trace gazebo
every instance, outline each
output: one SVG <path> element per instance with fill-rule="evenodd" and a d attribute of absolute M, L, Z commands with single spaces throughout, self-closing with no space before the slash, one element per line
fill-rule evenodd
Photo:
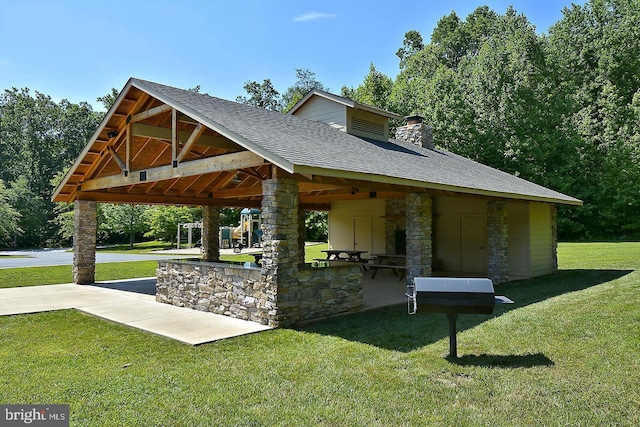
<path fill-rule="evenodd" d="M 311 91 L 287 115 L 134 78 L 131 78 L 51 199 L 75 204 L 74 283 L 85 284 L 94 282 L 96 231 L 96 202 L 189 205 L 203 206 L 203 262 L 160 262 L 158 270 L 157 300 L 247 319 L 277 327 L 359 309 L 362 304 L 362 274 L 358 265 L 312 268 L 304 263 L 304 212 L 309 209 L 330 211 L 330 245 L 345 245 L 345 237 L 362 229 L 371 248 L 394 251 L 399 230 L 403 231 L 408 282 L 415 276 L 431 275 L 439 254 L 433 252 L 440 222 L 443 237 L 452 225 L 434 211 L 459 219 L 456 233 L 465 235 L 480 222 L 484 231 L 482 259 L 486 275 L 499 282 L 509 279 L 511 261 L 509 252 L 526 253 L 527 267 L 518 267 L 521 275 L 536 275 L 534 258 L 544 252 L 544 272 L 551 272 L 555 266 L 555 205 L 559 204 L 579 205 L 579 200 L 434 147 L 429 128 L 415 117 L 390 140 L 388 136 L 388 119 L 401 119 L 399 115 L 319 91 Z M 218 242 L 219 208 L 223 206 L 260 209 L 262 214 L 261 243 L 263 250 L 262 267 L 241 267 L 220 263 Z M 443 265 L 462 256 L 442 244 Z M 535 249 L 534 234 L 544 233 L 544 250 Z M 474 222 L 468 222 L 469 205 L 474 207 Z M 364 227 L 353 218 L 371 217 Z M 510 223 L 509 211 L 517 221 Z"/>

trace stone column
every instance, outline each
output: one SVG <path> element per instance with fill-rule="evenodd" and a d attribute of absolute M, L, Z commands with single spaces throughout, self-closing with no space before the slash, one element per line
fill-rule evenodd
<path fill-rule="evenodd" d="M 487 207 L 488 256 L 488 277 L 495 283 L 502 283 L 508 281 L 508 213 L 507 202 L 503 201 L 495 201 L 493 200 L 488 202 Z"/>
<path fill-rule="evenodd" d="M 298 208 L 298 261 L 299 265 L 305 265 L 305 248 L 306 234 L 305 213 L 305 209 Z"/>
<path fill-rule="evenodd" d="M 220 252 L 219 243 L 219 235 L 220 213 L 219 207 L 215 206 L 202 206 L 203 214 L 202 244 L 203 254 L 203 261 L 213 262 L 214 261 L 219 261 Z"/>
<path fill-rule="evenodd" d="M 95 263 L 96 241 L 97 226 L 96 217 L 97 205 L 95 201 L 76 200 L 74 203 L 74 227 L 73 250 L 73 279 L 75 284 L 91 284 L 95 282 Z"/>
<path fill-rule="evenodd" d="M 551 214 L 551 240 L 552 272 L 554 273 L 558 271 L 558 267 L 557 248 L 558 244 L 557 227 L 557 204 L 550 204 Z"/>
<path fill-rule="evenodd" d="M 264 291 L 267 297 L 265 305 L 268 310 L 269 326 L 286 326 L 295 322 L 299 318 L 298 265 L 300 259 L 299 248 L 298 184 L 294 179 L 282 177 L 263 180 L 262 187 L 263 196 L 262 205 L 262 221 L 263 243 L 262 276 Z"/>
<path fill-rule="evenodd" d="M 406 226 L 406 199 L 402 198 L 397 199 L 385 199 L 385 216 L 384 220 L 385 226 L 385 253 L 390 254 L 396 254 L 396 231 L 405 230 Z"/>
<path fill-rule="evenodd" d="M 425 193 L 411 193 L 407 195 L 406 204 L 406 243 L 407 265 L 407 273 L 406 277 L 407 283 L 411 283 L 414 277 L 426 276 L 430 276 L 432 272 L 432 201 L 429 195 Z"/>

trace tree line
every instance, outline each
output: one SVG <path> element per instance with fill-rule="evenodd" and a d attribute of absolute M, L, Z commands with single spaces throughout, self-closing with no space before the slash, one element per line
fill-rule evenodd
<path fill-rule="evenodd" d="M 527 18 L 511 7 L 502 15 L 483 5 L 463 19 L 454 12 L 440 19 L 427 44 L 419 30 L 409 30 L 397 52 L 398 72 L 394 79 L 378 71 L 373 63 L 360 86 L 341 88 L 340 95 L 404 115 L 421 114 L 433 128 L 435 143 L 440 147 L 584 200 L 583 207 L 560 207 L 558 228 L 561 239 L 615 238 L 620 239 L 640 239 L 640 55 L 640 3 L 636 0 L 590 0 L 584 6 L 574 5 L 563 10 L 563 17 L 544 34 L 538 34 Z M 38 92 L 13 88 L 0 95 L 0 246 L 37 247 L 70 244 L 73 214 L 69 206 L 52 203 L 49 197 L 104 116 L 87 103 L 53 102 L 51 98 Z M 172 240 L 177 222 L 190 222 L 200 219 L 200 209 L 100 204 L 99 239 L 103 241 L 129 240 L 137 236 Z M 247 82 L 237 101 L 285 113 L 312 88 L 328 90 L 309 69 L 296 69 L 297 83 L 280 93 L 269 80 Z M 310 213 L 306 221 L 311 239 L 326 236 L 326 214 Z M 223 210 L 223 224 L 236 225 L 239 216 L 236 210 Z M 119 92 L 115 90 L 97 100 L 110 107 Z"/>

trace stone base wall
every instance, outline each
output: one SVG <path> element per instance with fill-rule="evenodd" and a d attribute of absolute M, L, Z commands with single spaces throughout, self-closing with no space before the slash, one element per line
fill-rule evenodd
<path fill-rule="evenodd" d="M 308 268 L 300 269 L 298 282 L 299 290 L 299 314 L 294 323 L 331 316 L 337 314 L 357 311 L 362 308 L 363 301 L 362 273 L 359 266 L 338 266 L 340 267 Z"/>
<path fill-rule="evenodd" d="M 358 266 L 348 266 L 317 268 L 305 268 L 300 270 L 296 283 L 288 289 L 280 289 L 279 295 L 271 295 L 264 276 L 258 267 L 248 268 L 226 264 L 194 262 L 166 261 L 159 261 L 157 273 L 156 301 L 251 321 L 275 327 L 290 326 L 301 322 L 342 313 L 357 311 L 362 308 L 362 274 Z"/>
<path fill-rule="evenodd" d="M 247 268 L 225 264 L 191 262 L 159 261 L 157 272 L 156 301 L 193 309 L 266 324 L 263 320 L 271 308 L 267 296 L 262 292 L 260 268 Z"/>

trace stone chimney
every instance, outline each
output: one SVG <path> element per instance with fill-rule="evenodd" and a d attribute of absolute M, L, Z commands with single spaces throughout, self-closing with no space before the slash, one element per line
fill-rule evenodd
<path fill-rule="evenodd" d="M 435 145 L 433 140 L 432 127 L 428 126 L 423 123 L 423 117 L 418 115 L 406 116 L 407 125 L 396 128 L 395 139 L 411 143 L 429 149 L 434 149 Z"/>

